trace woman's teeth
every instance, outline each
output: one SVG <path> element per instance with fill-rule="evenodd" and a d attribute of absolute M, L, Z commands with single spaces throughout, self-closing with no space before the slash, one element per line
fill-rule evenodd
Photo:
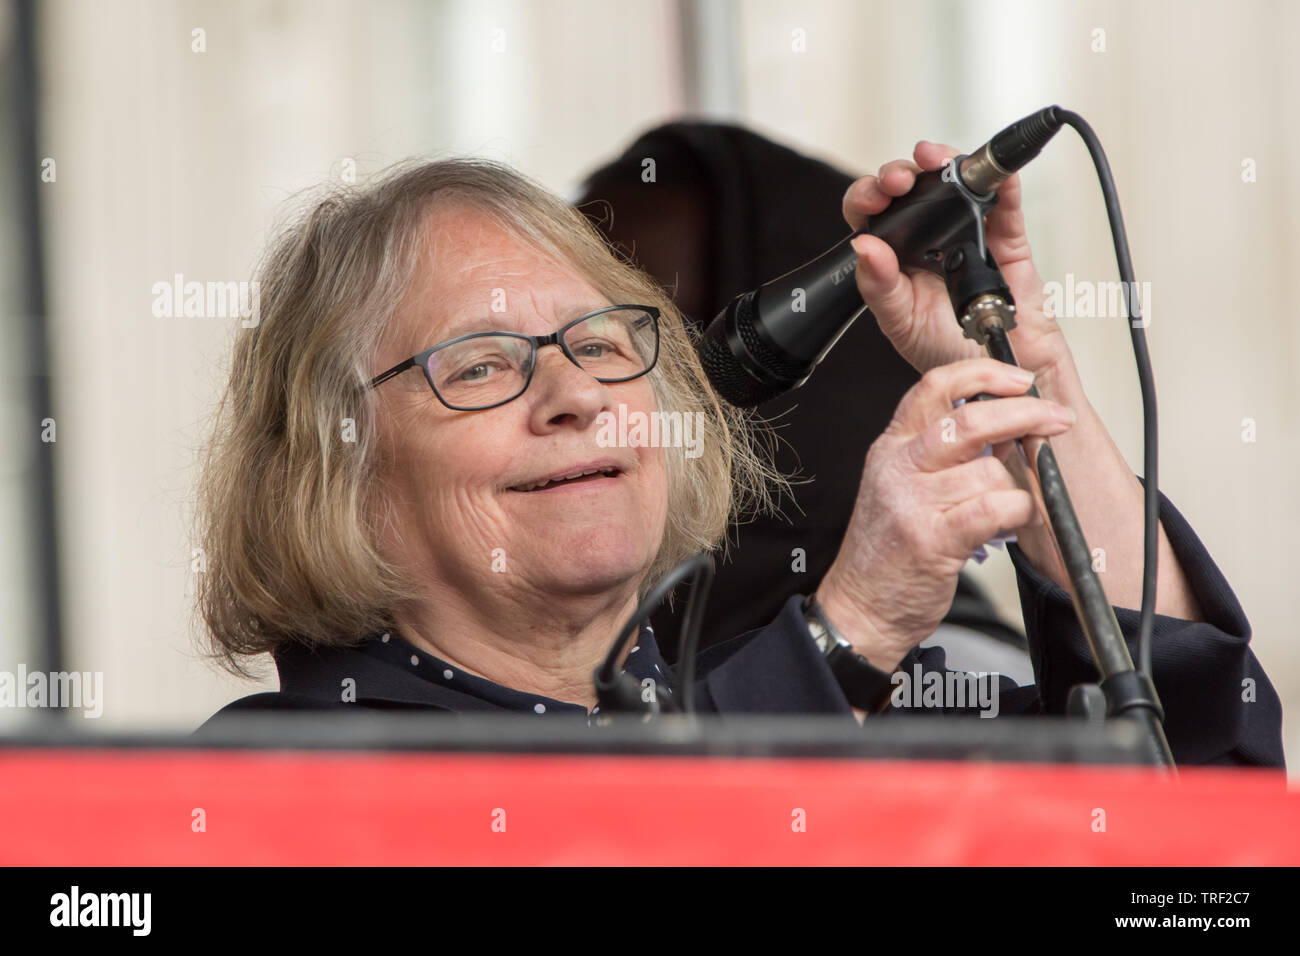
<path fill-rule="evenodd" d="M 576 471 L 572 473 L 515 487 L 511 490 L 522 491 L 538 490 L 562 482 L 576 480 L 592 476 L 615 477 L 618 473 L 617 469 L 604 468 Z"/>

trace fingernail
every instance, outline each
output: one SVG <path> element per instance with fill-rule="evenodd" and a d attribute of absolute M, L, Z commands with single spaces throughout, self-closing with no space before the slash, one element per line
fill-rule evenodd
<path fill-rule="evenodd" d="M 1063 423 L 1072 425 L 1077 422 L 1077 413 L 1071 408 L 1062 406 L 1058 406 L 1055 410 L 1057 418 Z"/>
<path fill-rule="evenodd" d="M 1035 373 L 1031 370 L 1016 367 L 1014 370 L 1014 377 L 1028 387 L 1034 381 Z"/>
<path fill-rule="evenodd" d="M 861 247 L 866 241 L 864 236 L 859 235 L 852 239 L 850 243 L 856 254 L 860 256 L 864 255 L 865 251 Z"/>

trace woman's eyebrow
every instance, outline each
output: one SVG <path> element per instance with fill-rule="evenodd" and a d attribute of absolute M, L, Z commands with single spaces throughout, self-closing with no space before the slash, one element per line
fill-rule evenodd
<path fill-rule="evenodd" d="M 505 313 L 494 315 L 473 317 L 454 321 L 443 327 L 434 341 L 439 342 L 476 332 L 505 331 L 509 330 L 502 327 L 502 322 L 506 317 Z"/>

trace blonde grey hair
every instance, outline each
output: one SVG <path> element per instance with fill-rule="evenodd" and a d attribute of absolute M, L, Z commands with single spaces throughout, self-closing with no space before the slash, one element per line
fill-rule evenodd
<path fill-rule="evenodd" d="M 688 460 L 684 448 L 664 448 L 669 502 L 664 536 L 641 592 L 686 556 L 723 546 L 729 521 L 773 508 L 774 493 L 785 484 L 771 465 L 771 433 L 716 398 L 696 357 L 692 336 L 670 297 L 653 279 L 616 254 L 582 212 L 506 165 L 478 158 L 399 163 L 365 186 L 328 186 L 272 240 L 260 269 L 260 322 L 237 333 L 228 387 L 217 409 L 198 490 L 198 532 L 208 563 L 199 580 L 197 609 L 206 625 L 207 648 L 223 667 L 247 675 L 246 659 L 288 644 L 345 645 L 393 624 L 393 609 L 415 594 L 415 582 L 379 554 L 377 530 L 387 515 L 377 463 L 374 393 L 366 388 L 376 355 L 424 249 L 429 214 L 466 203 L 581 272 L 610 302 L 655 305 L 662 311 L 660 360 L 649 376 L 659 409 L 703 413 L 702 453 Z M 341 422 L 354 421 L 354 443 L 340 440 Z"/>

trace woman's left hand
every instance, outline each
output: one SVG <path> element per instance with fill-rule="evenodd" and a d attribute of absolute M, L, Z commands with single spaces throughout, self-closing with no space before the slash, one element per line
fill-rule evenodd
<path fill-rule="evenodd" d="M 859 263 L 855 277 L 860 291 L 883 331 L 901 355 L 921 373 L 938 366 L 984 354 L 982 348 L 964 336 L 958 324 L 943 280 L 931 273 L 903 274 L 893 251 L 881 238 L 865 235 L 853 240 Z M 1021 204 L 1021 185 L 1018 175 L 1011 176 L 997 191 L 998 201 L 986 220 L 986 240 L 1015 300 L 1017 327 L 1008 334 L 1020 365 L 1037 373 L 1039 387 L 1050 393 L 1062 373 L 1073 373 L 1073 360 L 1056 321 L 1044 314 L 1043 282 L 1031 257 Z M 867 217 L 882 212 L 893 199 L 909 192 L 919 172 L 940 169 L 959 152 L 948 146 L 922 141 L 915 146 L 914 161 L 898 160 L 883 165 L 878 174 L 861 177 L 848 188 L 843 201 L 843 215 L 853 229 L 861 229 Z M 1051 395 L 1060 402 L 1066 395 Z"/>

